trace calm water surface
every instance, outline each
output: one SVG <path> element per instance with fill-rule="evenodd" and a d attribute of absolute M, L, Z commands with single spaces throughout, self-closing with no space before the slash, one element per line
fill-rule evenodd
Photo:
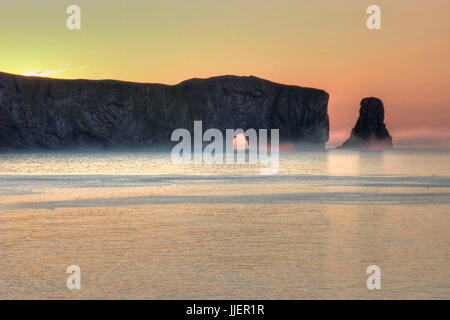
<path fill-rule="evenodd" d="M 261 177 L 258 166 L 242 165 L 173 165 L 168 154 L 139 152 L 18 153 L 0 154 L 0 298 L 51 298 L 248 299 L 324 299 L 450 298 L 450 152 L 398 151 L 379 153 L 365 153 L 331 150 L 327 152 L 281 154 L 279 174 Z M 377 264 L 382 271 L 381 290 L 367 290 L 366 267 Z M 77 264 L 81 269 L 81 290 L 67 290 L 66 285 L 66 267 Z"/>

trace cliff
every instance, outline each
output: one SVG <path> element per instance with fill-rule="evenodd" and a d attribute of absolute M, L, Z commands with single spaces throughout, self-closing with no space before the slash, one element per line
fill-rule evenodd
<path fill-rule="evenodd" d="M 367 149 L 371 150 L 384 149 L 388 149 L 393 147 L 392 138 L 389 133 L 384 122 L 384 106 L 381 100 L 377 98 L 371 97 L 362 99 L 360 108 L 359 117 L 351 133 L 350 137 L 342 146 L 343 148 L 358 149 Z"/>
<path fill-rule="evenodd" d="M 280 140 L 309 144 L 324 147 L 329 135 L 329 121 L 327 112 L 328 94 L 323 90 L 278 84 L 254 77 L 223 76 L 204 79 L 191 79 L 175 85 L 147 84 L 105 80 L 69 80 L 19 76 L 0 72 L 0 148 L 46 148 L 53 149 L 92 146 L 146 146 L 169 145 L 172 131 L 178 128 L 185 128 L 193 132 L 193 120 L 202 120 L 204 129 L 217 128 L 223 131 L 228 128 L 280 129 Z"/>

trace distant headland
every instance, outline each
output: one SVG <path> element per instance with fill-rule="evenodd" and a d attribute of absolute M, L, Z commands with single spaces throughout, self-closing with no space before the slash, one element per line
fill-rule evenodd
<path fill-rule="evenodd" d="M 204 79 L 191 79 L 175 85 L 147 84 L 107 80 L 72 80 L 31 77 L 0 73 L 0 148 L 27 149 L 35 148 L 52 149 L 61 149 L 81 147 L 160 146 L 170 144 L 171 134 L 176 128 L 184 128 L 192 132 L 194 120 L 202 120 L 204 128 L 216 128 L 224 131 L 228 128 L 255 129 L 279 129 L 280 142 L 289 142 L 323 149 L 329 137 L 328 93 L 323 90 L 275 83 L 255 77 L 221 76 Z"/>

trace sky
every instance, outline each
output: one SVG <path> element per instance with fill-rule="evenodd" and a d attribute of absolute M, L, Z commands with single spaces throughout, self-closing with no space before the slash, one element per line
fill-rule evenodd
<path fill-rule="evenodd" d="M 55 78 L 114 79 L 130 81 L 173 84 L 195 77 L 208 77 L 227 74 L 252 75 L 281 83 L 324 89 L 330 94 L 329 111 L 331 128 L 329 146 L 339 145 L 347 138 L 358 117 L 359 103 L 363 97 L 374 96 L 383 100 L 386 111 L 386 123 L 397 147 L 450 147 L 450 0 L 338 0 L 126 0 L 0 0 L 0 71 L 18 74 L 45 76 Z M 67 7 L 75 4 L 81 8 L 81 30 L 70 30 L 66 27 Z M 381 30 L 369 30 L 366 25 L 368 6 L 376 4 L 381 8 Z"/>

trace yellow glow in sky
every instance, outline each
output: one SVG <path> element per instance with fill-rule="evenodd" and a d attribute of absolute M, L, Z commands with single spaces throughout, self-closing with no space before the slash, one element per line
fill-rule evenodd
<path fill-rule="evenodd" d="M 113 79 L 174 84 L 189 78 L 228 74 L 253 75 L 277 82 L 324 89 L 330 93 L 331 144 L 337 144 L 347 138 L 357 118 L 361 97 L 378 96 L 385 104 L 388 129 L 406 145 L 410 139 L 422 138 L 426 141 L 439 139 L 441 144 L 450 141 L 450 92 L 448 82 L 450 75 L 449 59 L 450 55 L 450 0 L 423 1 L 417 0 L 336 1 L 332 0 L 144 0 L 79 0 L 75 1 L 55 0 L 1 0 L 0 5 L 0 71 L 13 73 L 61 78 Z M 380 5 L 382 15 L 382 30 L 368 30 L 366 26 L 366 8 L 372 4 Z M 81 30 L 70 30 L 66 28 L 67 7 L 75 3 L 81 7 Z"/>

